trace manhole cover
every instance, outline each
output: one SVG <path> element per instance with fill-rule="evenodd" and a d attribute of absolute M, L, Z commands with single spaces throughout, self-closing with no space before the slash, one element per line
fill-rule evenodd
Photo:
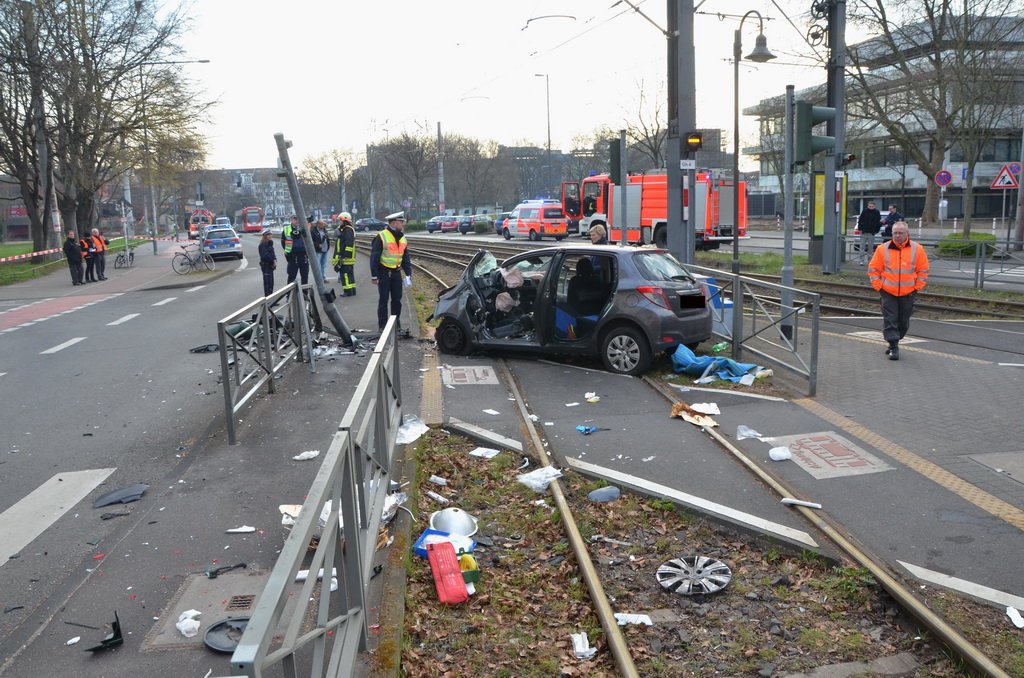
<path fill-rule="evenodd" d="M 656 577 L 660 585 L 668 591 L 683 595 L 697 595 L 715 593 L 725 588 L 731 580 L 731 570 L 728 565 L 716 559 L 704 556 L 688 556 L 670 560 L 658 567 Z"/>

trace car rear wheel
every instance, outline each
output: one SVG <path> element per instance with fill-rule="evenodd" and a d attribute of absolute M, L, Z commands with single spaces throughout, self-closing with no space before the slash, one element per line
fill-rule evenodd
<path fill-rule="evenodd" d="M 435 334 L 435 338 L 440 351 L 443 353 L 451 355 L 464 355 L 468 353 L 469 345 L 469 341 L 465 331 L 459 322 L 446 317 L 440 324 Z"/>
<path fill-rule="evenodd" d="M 534 241 L 540 241 L 541 237 L 537 231 L 533 230 L 532 229 L 529 233 L 529 240 Z"/>
<path fill-rule="evenodd" d="M 637 330 L 631 327 L 625 326 L 610 329 L 603 337 L 601 343 L 601 358 L 607 370 L 614 373 L 634 376 L 644 373 L 650 365 L 652 358 L 651 350 L 645 337 Z"/>
<path fill-rule="evenodd" d="M 511 234 L 508 228 L 503 228 L 502 235 L 503 236 L 505 240 L 511 240 Z"/>

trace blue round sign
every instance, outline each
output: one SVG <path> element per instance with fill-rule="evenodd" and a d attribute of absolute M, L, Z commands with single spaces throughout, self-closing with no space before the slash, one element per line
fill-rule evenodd
<path fill-rule="evenodd" d="M 1013 162 L 1008 165 L 1008 168 L 1011 174 L 1015 175 L 1019 175 L 1021 171 L 1021 164 L 1017 162 Z"/>
<path fill-rule="evenodd" d="M 950 172 L 946 170 L 941 170 L 935 174 L 935 181 L 938 185 L 942 186 L 946 186 L 950 184 L 952 180 L 952 176 Z"/>

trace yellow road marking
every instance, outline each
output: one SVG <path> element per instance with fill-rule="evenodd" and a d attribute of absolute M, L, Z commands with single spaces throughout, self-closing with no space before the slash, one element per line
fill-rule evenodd
<path fill-rule="evenodd" d="M 800 398 L 792 402 L 835 426 L 844 430 L 876 448 L 879 451 L 958 495 L 972 504 L 994 516 L 1024 531 L 1024 511 L 1023 511 L 964 480 L 934 463 L 856 423 L 815 401 L 807 398 Z"/>

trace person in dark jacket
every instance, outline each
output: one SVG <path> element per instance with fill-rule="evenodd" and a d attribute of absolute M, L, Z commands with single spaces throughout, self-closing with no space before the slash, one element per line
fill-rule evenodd
<path fill-rule="evenodd" d="M 99 280 L 107 280 L 105 273 L 105 254 L 109 246 L 108 240 L 102 235 L 98 229 L 94 228 L 91 232 L 91 239 L 97 251 L 96 256 L 95 270 Z"/>
<path fill-rule="evenodd" d="M 388 317 L 388 309 L 390 300 L 390 314 L 398 317 L 398 328 L 401 329 L 401 318 L 403 283 L 407 287 L 411 286 L 411 263 L 407 250 L 407 240 L 404 236 L 404 226 L 406 219 L 403 211 L 386 216 L 388 225 L 373 239 L 370 258 L 371 282 L 378 286 L 379 299 L 378 304 L 378 324 L 380 331 L 384 330 Z"/>
<path fill-rule="evenodd" d="M 81 239 L 80 243 L 86 266 L 84 282 L 98 282 L 96 275 L 96 263 L 98 259 L 98 250 L 90 235 L 86 235 Z"/>
<path fill-rule="evenodd" d="M 63 247 L 64 254 L 68 264 L 73 284 L 75 286 L 84 284 L 83 279 L 83 268 L 82 264 L 83 258 L 82 245 L 77 239 L 75 231 L 68 231 Z"/>
<path fill-rule="evenodd" d="M 607 232 L 605 227 L 601 224 L 596 224 L 587 231 L 593 245 L 608 245 Z"/>
<path fill-rule="evenodd" d="M 262 233 L 261 241 L 258 247 L 260 262 L 260 266 L 263 276 L 263 281 L 264 295 L 268 296 L 272 294 L 274 287 L 274 274 L 273 272 L 276 268 L 276 255 L 270 229 L 265 229 Z"/>
<path fill-rule="evenodd" d="M 904 217 L 897 210 L 896 205 L 892 204 L 888 207 L 889 212 L 881 217 L 881 236 L 883 240 L 891 239 L 893 226 L 898 222 L 904 221 Z"/>
<path fill-rule="evenodd" d="M 331 248 L 330 238 L 326 228 L 326 223 L 322 220 L 317 220 L 315 226 L 309 230 L 313 242 L 315 254 L 313 261 L 315 265 L 319 266 L 322 278 L 326 281 L 328 276 L 327 265 Z"/>
<path fill-rule="evenodd" d="M 355 246 L 355 232 L 352 224 L 351 215 L 347 212 L 342 212 L 339 216 L 339 231 L 332 263 L 339 276 L 338 280 L 342 285 L 342 296 L 356 296 L 356 284 L 354 274 L 354 269 L 356 257 Z"/>
<path fill-rule="evenodd" d="M 869 201 L 858 217 L 857 226 L 860 232 L 859 247 L 859 261 L 860 265 L 864 265 L 870 259 L 874 252 L 875 248 L 875 237 L 881 228 L 881 215 L 876 206 L 875 201 Z"/>

